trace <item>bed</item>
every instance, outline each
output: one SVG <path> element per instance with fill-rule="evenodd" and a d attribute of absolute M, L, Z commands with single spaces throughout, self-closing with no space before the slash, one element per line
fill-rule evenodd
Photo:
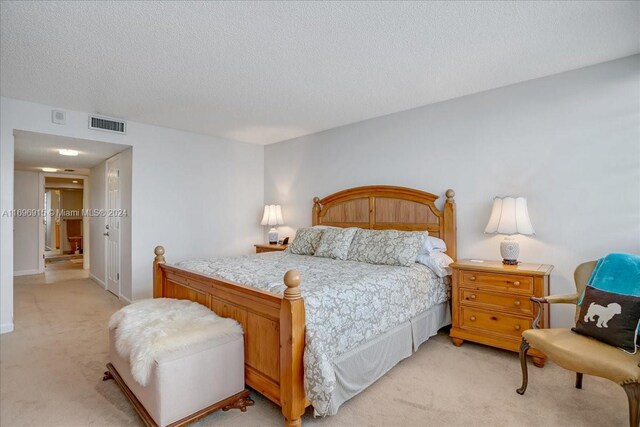
<path fill-rule="evenodd" d="M 247 384 L 280 406 L 287 426 L 301 425 L 301 415 L 311 402 L 304 390 L 306 386 L 317 414 L 334 414 L 340 404 L 370 384 L 414 350 L 448 321 L 448 307 L 445 284 L 423 266 L 401 267 L 381 266 L 282 253 L 271 253 L 213 260 L 193 260 L 170 266 L 165 261 L 163 248 L 158 246 L 154 263 L 154 296 L 191 299 L 208 307 L 220 315 L 235 318 L 245 330 L 245 375 Z M 442 210 L 435 206 L 438 196 L 414 189 L 386 186 L 368 186 L 349 189 L 314 201 L 312 215 L 313 225 L 423 231 L 446 241 L 448 255 L 456 259 L 456 237 L 454 192 L 448 189 Z M 332 309 L 323 311 L 317 307 L 325 305 L 332 300 Z M 274 278 L 285 272 L 284 283 Z M 408 285 L 403 287 L 393 286 L 394 280 Z M 340 318 L 352 316 L 347 322 Z M 359 292 L 355 299 L 351 292 Z"/>

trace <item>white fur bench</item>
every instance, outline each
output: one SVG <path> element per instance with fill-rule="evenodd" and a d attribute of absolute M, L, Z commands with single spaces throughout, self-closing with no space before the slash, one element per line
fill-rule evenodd
<path fill-rule="evenodd" d="M 235 320 L 221 318 L 205 307 L 194 302 L 162 298 L 137 302 L 125 307 L 113 315 L 110 321 L 109 344 L 109 362 L 103 380 L 114 379 L 147 426 L 179 426 L 187 424 L 219 409 L 237 408 L 243 411 L 253 403 L 244 387 L 244 350 L 242 330 Z"/>

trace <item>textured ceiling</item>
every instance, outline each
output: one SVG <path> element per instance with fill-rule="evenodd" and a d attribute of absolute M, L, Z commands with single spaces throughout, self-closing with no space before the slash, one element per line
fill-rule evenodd
<path fill-rule="evenodd" d="M 415 107 L 627 56 L 640 52 L 640 2 L 264 2 L 1 2 L 0 91 L 5 96 L 238 140 L 259 143 L 271 143 Z"/>
<path fill-rule="evenodd" d="M 76 174 L 88 175 L 90 169 L 116 154 L 125 150 L 130 147 L 124 145 L 95 141 L 64 137 L 33 132 L 19 131 L 14 131 L 15 147 L 14 161 L 16 170 L 41 171 L 42 167 L 58 168 L 60 174 L 65 169 L 73 169 Z M 59 149 L 71 149 L 79 151 L 79 155 L 74 157 L 59 155 Z"/>

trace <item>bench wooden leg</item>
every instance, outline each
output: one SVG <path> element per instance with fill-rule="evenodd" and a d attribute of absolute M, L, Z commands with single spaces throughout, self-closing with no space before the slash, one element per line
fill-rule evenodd
<path fill-rule="evenodd" d="M 108 370 L 104 372 L 103 376 L 102 381 L 107 381 L 115 378 L 113 377 L 112 373 Z"/>
<path fill-rule="evenodd" d="M 251 398 L 248 391 L 245 391 L 246 394 L 241 395 L 238 399 L 222 408 L 223 411 L 227 411 L 231 409 L 240 409 L 241 412 L 246 412 L 248 406 L 253 406 L 255 402 Z"/>
<path fill-rule="evenodd" d="M 520 358 L 522 373 L 522 384 L 520 388 L 516 390 L 518 394 L 522 395 L 525 393 L 528 383 L 527 357 L 527 353 L 529 349 L 529 344 L 523 338 L 522 340 L 519 354 Z"/>

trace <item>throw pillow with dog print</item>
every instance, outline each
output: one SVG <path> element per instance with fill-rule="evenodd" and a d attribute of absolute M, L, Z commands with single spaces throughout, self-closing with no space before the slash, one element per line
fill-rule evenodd
<path fill-rule="evenodd" d="M 603 291 L 587 285 L 583 299 L 579 318 L 573 331 L 596 339 L 603 342 L 617 347 L 634 355 L 636 351 L 636 338 L 637 330 L 640 320 L 640 297 L 624 295 Z"/>

